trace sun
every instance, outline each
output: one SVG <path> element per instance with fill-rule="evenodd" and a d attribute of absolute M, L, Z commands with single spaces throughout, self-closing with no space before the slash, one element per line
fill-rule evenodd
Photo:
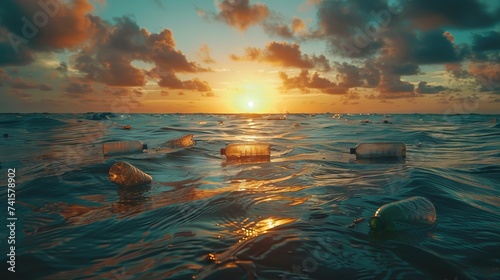
<path fill-rule="evenodd" d="M 245 83 L 239 84 L 231 94 L 228 100 L 228 104 L 233 111 L 239 113 L 262 113 L 271 111 L 275 103 L 274 91 L 273 91 L 272 87 L 264 83 L 255 82 L 253 83 Z"/>

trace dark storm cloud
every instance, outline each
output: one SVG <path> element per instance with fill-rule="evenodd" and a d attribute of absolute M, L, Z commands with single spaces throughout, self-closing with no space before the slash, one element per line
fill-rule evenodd
<path fill-rule="evenodd" d="M 328 59 L 323 55 L 315 56 L 317 55 L 312 55 L 302 54 L 302 52 L 299 45 L 295 43 L 292 44 L 284 42 L 270 42 L 264 49 L 254 48 L 247 48 L 244 55 L 240 56 L 234 55 L 234 54 L 230 56 L 231 59 L 237 61 L 243 60 L 254 61 L 269 63 L 276 66 L 287 67 L 294 67 L 304 69 L 318 68 L 327 71 L 332 70 Z"/>
<path fill-rule="evenodd" d="M 12 48 L 11 44 L 8 42 L 0 42 L 0 66 L 16 66 L 27 65 L 31 63 L 35 60 L 35 54 L 31 51 L 25 48 L 20 49 L 19 52 L 15 53 Z"/>
<path fill-rule="evenodd" d="M 488 11 L 488 7 L 480 0 L 420 0 L 416 1 L 404 1 L 403 12 L 401 16 L 408 17 L 413 24 L 418 28 L 431 30 L 445 26 L 459 28 L 463 29 L 492 27 L 500 21 L 500 17 L 498 17 L 498 11 L 492 12 Z"/>
<path fill-rule="evenodd" d="M 495 51 L 500 50 L 500 32 L 498 31 L 490 31 L 484 34 L 475 34 L 473 38 L 472 49 L 474 52 Z"/>
<path fill-rule="evenodd" d="M 298 76 L 294 77 L 289 77 L 286 73 L 282 72 L 279 73 L 279 76 L 282 81 L 284 89 L 288 90 L 293 89 L 298 89 L 305 93 L 309 92 L 312 88 L 328 94 L 344 94 L 347 92 L 347 88 L 340 86 L 326 78 L 320 77 L 318 73 L 316 72 L 309 76 L 309 70 L 302 70 Z"/>
<path fill-rule="evenodd" d="M 419 36 L 412 45 L 409 58 L 412 61 L 419 64 L 436 64 L 441 63 L 456 62 L 461 60 L 452 42 L 448 38 L 443 30 L 436 30 L 434 31 L 426 32 Z"/>

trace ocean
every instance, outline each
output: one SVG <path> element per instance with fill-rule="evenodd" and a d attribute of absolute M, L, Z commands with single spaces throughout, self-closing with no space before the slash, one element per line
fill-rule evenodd
<path fill-rule="evenodd" d="M 464 114 L 460 115 L 398 114 L 394 115 L 326 114 L 289 114 L 285 117 L 253 114 L 229 115 L 199 114 L 0 114 L 0 170 L 2 217 L 4 224 L 1 231 L 2 279 L 374 279 L 500 279 L 500 130 L 499 115 Z M 367 222 L 381 205 L 413 196 L 424 196 L 434 203 L 438 221 L 432 228 L 388 233 L 372 232 Z M 101 144 L 108 141 L 141 140 L 151 148 L 191 133 L 197 145 L 162 153 L 140 153 L 111 156 L 102 156 Z M 358 142 L 401 141 L 407 145 L 407 158 L 394 161 L 363 161 L 348 153 Z M 271 144 L 271 161 L 239 164 L 227 163 L 219 150 L 230 143 L 262 142 Z M 109 181 L 108 170 L 117 161 L 127 161 L 152 176 L 153 185 L 125 189 Z M 15 273 L 7 270 L 14 264 Z"/>

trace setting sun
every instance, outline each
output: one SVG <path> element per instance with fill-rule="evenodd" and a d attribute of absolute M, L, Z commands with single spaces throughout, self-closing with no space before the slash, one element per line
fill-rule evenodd
<path fill-rule="evenodd" d="M 247 105 L 249 108 L 253 108 L 254 106 L 254 102 L 252 101 L 248 101 Z"/>

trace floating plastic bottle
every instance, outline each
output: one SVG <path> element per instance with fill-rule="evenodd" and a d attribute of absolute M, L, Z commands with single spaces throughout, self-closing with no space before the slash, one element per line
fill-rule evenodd
<path fill-rule="evenodd" d="M 109 170 L 109 179 L 116 184 L 126 187 L 138 186 L 150 184 L 153 180 L 151 176 L 130 164 L 126 162 L 121 161 L 113 164 Z"/>
<path fill-rule="evenodd" d="M 228 161 L 270 161 L 270 145 L 261 143 L 245 143 L 243 144 L 230 144 L 225 148 L 221 149 L 221 155 L 225 155 Z"/>
<path fill-rule="evenodd" d="M 416 229 L 429 226 L 435 223 L 436 219 L 436 213 L 434 205 L 426 197 L 415 196 L 403 200 L 390 203 L 384 205 L 377 210 L 374 215 L 369 221 L 370 227 L 375 230 L 394 231 Z"/>
<path fill-rule="evenodd" d="M 103 144 L 102 146 L 104 155 L 111 155 L 127 153 L 141 152 L 146 149 L 147 149 L 147 145 L 140 141 L 118 141 L 114 142 L 108 142 Z"/>
<path fill-rule="evenodd" d="M 402 157 L 406 157 L 406 145 L 402 142 L 380 142 L 378 143 L 361 143 L 350 149 L 350 154 L 355 154 L 357 158 L 379 158 Z"/>
<path fill-rule="evenodd" d="M 180 138 L 168 141 L 163 144 L 164 147 L 173 148 L 183 148 L 192 146 L 196 145 L 196 141 L 193 140 L 193 136 L 191 133 Z"/>

